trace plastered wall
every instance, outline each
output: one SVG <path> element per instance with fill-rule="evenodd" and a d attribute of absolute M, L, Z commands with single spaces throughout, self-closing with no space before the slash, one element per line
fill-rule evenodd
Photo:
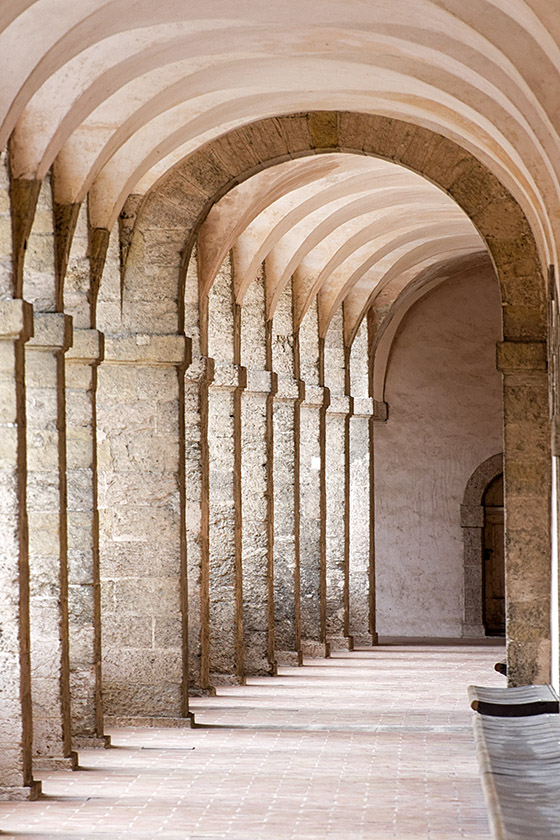
<path fill-rule="evenodd" d="M 456 279 L 441 285 L 414 305 L 402 323 L 390 357 L 385 394 L 389 409 L 389 421 L 375 424 L 375 473 L 377 620 L 379 635 L 456 637 L 461 635 L 463 610 L 463 548 L 459 509 L 468 478 L 483 460 L 502 450 L 502 401 L 500 376 L 496 370 L 496 342 L 500 340 L 500 302 L 497 281 L 487 273 Z"/>

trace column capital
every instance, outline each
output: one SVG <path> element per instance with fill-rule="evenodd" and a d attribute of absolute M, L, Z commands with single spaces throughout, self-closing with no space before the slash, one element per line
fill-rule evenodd
<path fill-rule="evenodd" d="M 210 357 L 197 355 L 191 358 L 185 372 L 185 379 L 190 382 L 199 383 L 211 383 L 214 377 L 215 363 L 214 359 Z"/>
<path fill-rule="evenodd" d="M 276 394 L 278 387 L 278 379 L 277 374 L 271 371 L 262 369 L 246 368 L 246 380 L 245 393 L 249 392 L 255 394 L 272 395 Z"/>
<path fill-rule="evenodd" d="M 512 374 L 533 371 L 545 371 L 547 367 L 547 346 L 545 341 L 501 341 L 496 344 L 496 367 L 502 374 Z"/>
<path fill-rule="evenodd" d="M 356 417 L 369 418 L 374 416 L 375 412 L 374 400 L 369 397 L 364 398 L 352 398 L 352 416 Z"/>
<path fill-rule="evenodd" d="M 34 333 L 27 343 L 27 347 L 33 350 L 44 351 L 59 351 L 66 352 L 72 345 L 72 335 L 73 331 L 72 326 L 73 321 L 72 317 L 63 313 L 52 313 L 34 312 Z"/>
<path fill-rule="evenodd" d="M 302 405 L 306 406 L 326 409 L 330 403 L 330 391 L 328 387 L 312 385 L 305 383 L 305 396 L 302 402 Z"/>
<path fill-rule="evenodd" d="M 31 304 L 21 299 L 11 299 L 9 300 L 0 300 L 0 340 L 10 340 L 14 341 L 19 339 L 28 340 L 33 333 L 33 308 Z"/>
<path fill-rule="evenodd" d="M 172 334 L 164 335 L 155 335 L 138 334 L 130 336 L 111 336 L 105 335 L 104 344 L 105 348 L 104 359 L 105 364 L 130 364 L 138 366 L 162 367 L 180 367 L 187 366 L 190 362 L 191 348 L 192 344 L 191 339 L 183 335 Z"/>
<path fill-rule="evenodd" d="M 66 354 L 66 358 L 67 362 L 74 363 L 98 364 L 103 361 L 104 353 L 104 336 L 102 332 L 94 329 L 75 329 L 73 333 L 73 344 Z"/>
<path fill-rule="evenodd" d="M 373 420 L 376 422 L 387 422 L 388 418 L 389 408 L 387 402 L 373 399 L 373 405 L 374 409 L 373 416 Z"/>
<path fill-rule="evenodd" d="M 293 378 L 284 376 L 277 376 L 277 390 L 275 394 L 275 399 L 281 401 L 288 401 L 300 402 L 305 399 L 305 384 L 303 380 Z"/>
<path fill-rule="evenodd" d="M 211 383 L 211 388 L 214 390 L 233 391 L 238 389 L 242 390 L 246 387 L 247 379 L 247 370 L 244 366 L 228 363 L 215 363 L 214 368 L 214 376 Z"/>
<path fill-rule="evenodd" d="M 352 401 L 350 396 L 342 394 L 334 394 L 330 393 L 330 401 L 327 410 L 327 415 L 342 416 L 350 415 L 352 408 Z"/>

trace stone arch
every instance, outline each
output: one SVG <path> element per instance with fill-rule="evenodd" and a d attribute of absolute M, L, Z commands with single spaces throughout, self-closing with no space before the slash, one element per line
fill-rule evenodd
<path fill-rule="evenodd" d="M 460 512 L 463 541 L 464 571 L 464 602 L 463 637 L 484 636 L 482 609 L 482 568 L 484 513 L 483 503 L 485 491 L 491 482 L 504 472 L 504 458 L 503 453 L 498 453 L 485 460 L 474 470 L 467 483 Z"/>
<path fill-rule="evenodd" d="M 262 120 L 240 127 L 210 142 L 178 164 L 157 182 L 142 203 L 126 265 L 125 291 L 147 282 L 143 266 L 147 263 L 158 269 L 158 278 L 184 279 L 197 232 L 213 204 L 235 186 L 263 169 L 292 158 L 335 151 L 380 157 L 406 167 L 428 179 L 450 195 L 467 214 L 485 241 L 496 268 L 504 304 L 503 325 L 505 339 L 516 341 L 543 341 L 546 335 L 545 292 L 536 244 L 529 224 L 518 203 L 492 172 L 464 148 L 430 130 L 399 120 L 382 116 L 333 111 L 286 115 Z M 133 295 L 125 325 L 132 329 L 137 327 L 134 309 L 144 314 L 146 309 L 139 291 Z M 167 317 L 162 323 L 168 332 L 174 320 L 182 330 L 183 319 L 180 302 L 174 318 Z M 182 288 L 178 288 L 176 301 L 182 301 Z M 163 240 L 167 244 L 163 255 L 161 247 Z"/>
<path fill-rule="evenodd" d="M 508 516 L 506 563 L 512 561 L 508 599 L 508 669 L 511 684 L 550 681 L 550 450 L 548 426 L 546 291 L 536 241 L 523 209 L 497 177 L 467 150 L 435 132 L 401 120 L 376 115 L 329 111 L 282 115 L 246 124 L 212 141 L 176 165 L 152 189 L 140 206 L 125 267 L 123 289 L 123 328 L 126 333 L 183 333 L 185 320 L 183 307 L 188 266 L 198 231 L 213 204 L 235 186 L 265 168 L 295 158 L 336 151 L 380 157 L 411 169 L 447 192 L 467 214 L 485 242 L 494 265 L 501 289 L 503 340 L 498 346 L 497 364 L 504 378 L 505 469 L 506 507 L 519 510 L 528 498 L 538 503 L 539 512 L 528 531 L 521 520 Z M 519 602 L 514 577 L 521 576 L 533 600 Z M 200 353 L 206 354 L 201 330 Z M 204 320 L 204 304 L 201 300 L 201 327 Z"/>

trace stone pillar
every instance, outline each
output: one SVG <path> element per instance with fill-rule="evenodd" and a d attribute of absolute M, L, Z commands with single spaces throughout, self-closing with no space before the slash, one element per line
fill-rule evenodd
<path fill-rule="evenodd" d="M 72 768 L 76 766 L 77 756 L 71 749 L 68 618 L 66 441 L 64 353 L 72 344 L 72 318 L 60 313 L 35 313 L 34 336 L 26 345 L 27 419 L 27 478 L 29 538 L 31 660 L 33 713 L 33 746 L 35 766 L 43 768 L 62 767 Z"/>
<path fill-rule="evenodd" d="M 505 547 L 506 577 L 506 622 L 508 681 L 510 685 L 550 682 L 551 649 L 550 634 L 551 540 L 551 467 L 546 344 L 542 342 L 505 341 L 497 344 L 497 366 L 503 375 L 504 416 Z"/>
<path fill-rule="evenodd" d="M 208 443 L 208 389 L 214 375 L 214 360 L 201 356 L 193 357 L 185 375 L 185 443 L 186 495 L 186 527 L 188 582 L 188 615 L 189 691 L 191 695 L 216 693 L 210 684 L 209 671 L 209 468 Z"/>
<path fill-rule="evenodd" d="M 111 739 L 103 734 L 103 714 L 101 698 L 101 627 L 99 561 L 99 524 L 97 490 L 97 444 L 96 411 L 97 367 L 103 356 L 103 336 L 96 329 L 79 329 L 74 331 L 72 348 L 66 353 L 66 431 L 67 453 L 68 551 L 68 589 L 72 742 L 76 748 L 107 747 Z"/>
<path fill-rule="evenodd" d="M 296 455 L 296 443 L 299 444 L 299 406 L 305 394 L 304 382 L 291 378 L 278 376 L 278 385 L 274 400 L 273 420 L 274 470 L 274 598 L 276 659 L 280 664 L 293 665 L 302 663 L 301 643 L 299 526 L 300 514 L 299 491 L 299 459 Z"/>
<path fill-rule="evenodd" d="M 329 649 L 326 638 L 325 591 L 325 551 L 323 522 L 325 515 L 324 446 L 325 412 L 329 403 L 329 392 L 327 388 L 305 383 L 305 398 L 300 405 L 299 428 L 299 447 L 300 511 L 299 534 L 301 610 L 301 645 L 304 656 L 329 656 Z"/>
<path fill-rule="evenodd" d="M 244 652 L 244 664 L 245 674 L 276 674 L 274 647 L 273 554 L 273 498 L 272 475 L 273 439 L 272 416 L 272 400 L 277 388 L 277 376 L 269 371 L 247 368 L 246 385 L 241 398 L 241 444 L 242 494 L 241 504 L 243 516 L 242 534 L 243 618 Z"/>
<path fill-rule="evenodd" d="M 2 747 L 0 751 L 0 800 L 15 799 L 35 799 L 41 793 L 41 784 L 32 779 L 32 716 L 29 638 L 29 591 L 28 538 L 26 510 L 25 380 L 24 343 L 32 333 L 32 307 L 21 300 L 2 300 L 0 304 L 0 585 L 2 625 L 2 666 L 0 678 L 0 730 Z"/>
<path fill-rule="evenodd" d="M 349 397 L 344 395 L 335 395 L 331 392 L 329 405 L 326 411 L 326 435 L 325 458 L 326 493 L 325 541 L 326 557 L 326 636 L 330 649 L 352 649 L 353 645 L 349 632 L 348 609 L 348 549 L 347 542 L 349 506 L 349 476 L 347 475 L 348 445 L 347 433 L 351 402 Z"/>
<path fill-rule="evenodd" d="M 105 336 L 105 361 L 99 366 L 97 403 L 100 536 L 100 566 L 103 627 L 103 687 L 105 714 L 116 725 L 137 725 L 188 726 L 186 607 L 186 543 L 184 519 L 184 375 L 191 344 L 183 335 Z"/>
<path fill-rule="evenodd" d="M 369 463 L 370 485 L 370 575 L 369 598 L 369 630 L 374 646 L 378 643 L 376 604 L 376 556 L 375 533 L 376 516 L 375 499 L 375 431 L 378 424 L 387 422 L 388 416 L 388 404 L 384 401 L 373 399 L 373 415 L 369 423 Z"/>
<path fill-rule="evenodd" d="M 364 397 L 352 399 L 352 411 L 349 421 L 349 617 L 349 631 L 353 638 L 355 645 L 366 646 L 377 642 L 377 636 L 372 634 L 372 625 L 375 619 L 373 607 L 374 603 L 373 529 L 372 488 L 373 484 L 372 463 L 373 454 L 369 445 L 372 433 L 373 399 Z"/>
<path fill-rule="evenodd" d="M 551 518 L 552 542 L 551 585 L 551 683 L 558 693 L 560 687 L 560 640 L 559 611 L 560 591 L 559 568 L 560 520 L 560 417 L 558 413 L 558 400 L 560 396 L 558 389 L 558 372 L 557 366 L 560 361 L 558 348 L 553 345 L 549 347 L 550 357 L 553 353 L 555 359 L 552 378 L 553 388 L 551 427 L 552 482 L 552 513 Z"/>
<path fill-rule="evenodd" d="M 215 364 L 213 381 L 209 384 L 208 425 L 209 471 L 209 657 L 210 684 L 214 685 L 244 683 L 243 643 L 242 542 L 241 479 L 241 395 L 246 383 L 246 369 L 236 364 L 221 363 Z"/>

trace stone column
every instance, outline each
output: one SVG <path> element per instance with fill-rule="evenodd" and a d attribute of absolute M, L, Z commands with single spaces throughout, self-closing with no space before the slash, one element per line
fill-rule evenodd
<path fill-rule="evenodd" d="M 276 659 L 281 664 L 291 665 L 302 664 L 301 639 L 299 525 L 300 512 L 299 495 L 299 460 L 296 456 L 296 444 L 298 437 L 299 406 L 306 392 L 302 381 L 286 377 L 278 377 L 278 387 L 274 399 L 273 421 L 274 471 L 274 598 Z"/>
<path fill-rule="evenodd" d="M 304 656 L 329 656 L 329 649 L 326 638 L 325 594 L 325 549 L 323 524 L 325 515 L 324 445 L 325 412 L 329 403 L 329 392 L 326 387 L 305 384 L 305 399 L 301 402 L 299 422 L 300 437 L 299 446 L 300 509 L 299 534 L 301 607 L 301 645 Z"/>
<path fill-rule="evenodd" d="M 187 647 L 186 624 L 186 543 L 184 519 L 184 413 L 183 382 L 191 344 L 183 335 L 164 335 L 105 336 L 105 358 L 98 371 L 98 446 L 101 586 L 103 626 L 103 688 L 106 719 L 117 725 L 189 726 L 186 656 Z"/>
<path fill-rule="evenodd" d="M 244 662 L 245 674 L 276 674 L 276 665 L 274 651 L 273 554 L 273 502 L 272 469 L 273 446 L 272 405 L 273 396 L 277 389 L 277 376 L 270 371 L 247 368 L 246 385 L 241 398 L 241 428 L 242 510 L 243 514 L 242 540 Z"/>
<path fill-rule="evenodd" d="M 41 793 L 41 784 L 32 779 L 32 717 L 29 639 L 29 580 L 26 499 L 25 373 L 24 343 L 32 333 L 33 307 L 21 300 L 0 300 L 0 584 L 2 625 L 2 668 L 0 678 L 0 730 L 2 747 L 0 751 L 0 800 L 15 799 L 35 799 Z"/>
<path fill-rule="evenodd" d="M 60 313 L 35 313 L 34 334 L 26 346 L 27 418 L 27 482 L 29 529 L 30 609 L 34 765 L 39 768 L 76 767 L 77 756 L 71 749 L 68 618 L 67 513 L 65 386 L 64 354 L 72 342 L 72 318 Z"/>
<path fill-rule="evenodd" d="M 349 571 L 349 632 L 353 637 L 355 645 L 366 646 L 376 642 L 377 636 L 372 634 L 372 628 L 375 620 L 374 607 L 373 521 L 373 477 L 372 473 L 373 457 L 370 444 L 372 434 L 373 400 L 369 398 L 353 398 L 352 403 L 352 411 L 349 421 Z"/>
<path fill-rule="evenodd" d="M 246 383 L 245 367 L 233 364 L 215 364 L 213 381 L 209 384 L 208 427 L 209 462 L 209 615 L 210 683 L 214 685 L 244 683 L 243 640 L 242 537 L 241 484 L 241 395 Z"/>
<path fill-rule="evenodd" d="M 68 588 L 72 743 L 76 748 L 103 747 L 110 745 L 110 737 L 103 734 L 103 714 L 101 698 L 101 628 L 99 560 L 99 524 L 97 490 L 97 443 L 96 410 L 97 368 L 103 356 L 103 335 L 94 329 L 74 329 L 72 348 L 66 353 L 66 413 L 68 525 Z"/>
<path fill-rule="evenodd" d="M 559 472 L 560 444 L 560 416 L 558 412 L 558 371 L 554 369 L 553 378 L 553 397 L 552 401 L 553 413 L 551 420 L 552 487 L 552 508 L 551 521 L 552 539 L 551 590 L 551 682 L 558 693 L 560 681 L 560 618 L 559 614 L 560 586 L 558 563 L 559 559 L 560 529 L 560 476 Z M 549 347 L 549 352 L 554 353 L 555 359 L 554 368 L 560 360 L 558 356 L 558 347 Z"/>
<path fill-rule="evenodd" d="M 185 374 L 185 453 L 186 487 L 186 527 L 188 582 L 188 613 L 189 691 L 191 695 L 215 693 L 209 679 L 209 466 L 208 443 L 208 389 L 214 375 L 214 361 L 202 355 L 193 358 Z"/>
<path fill-rule="evenodd" d="M 505 547 L 506 579 L 506 624 L 508 679 L 510 685 L 550 682 L 551 649 L 550 634 L 551 542 L 551 467 L 546 344 L 542 342 L 505 341 L 497 344 L 497 366 L 503 375 L 504 415 Z"/>
<path fill-rule="evenodd" d="M 352 649 L 353 645 L 349 632 L 348 609 L 348 547 L 347 542 L 349 506 L 349 477 L 347 473 L 348 451 L 347 426 L 351 405 L 350 397 L 343 395 L 335 395 L 331 392 L 329 405 L 326 411 L 326 436 L 325 459 L 326 493 L 325 541 L 326 557 L 326 635 L 330 649 Z"/>

